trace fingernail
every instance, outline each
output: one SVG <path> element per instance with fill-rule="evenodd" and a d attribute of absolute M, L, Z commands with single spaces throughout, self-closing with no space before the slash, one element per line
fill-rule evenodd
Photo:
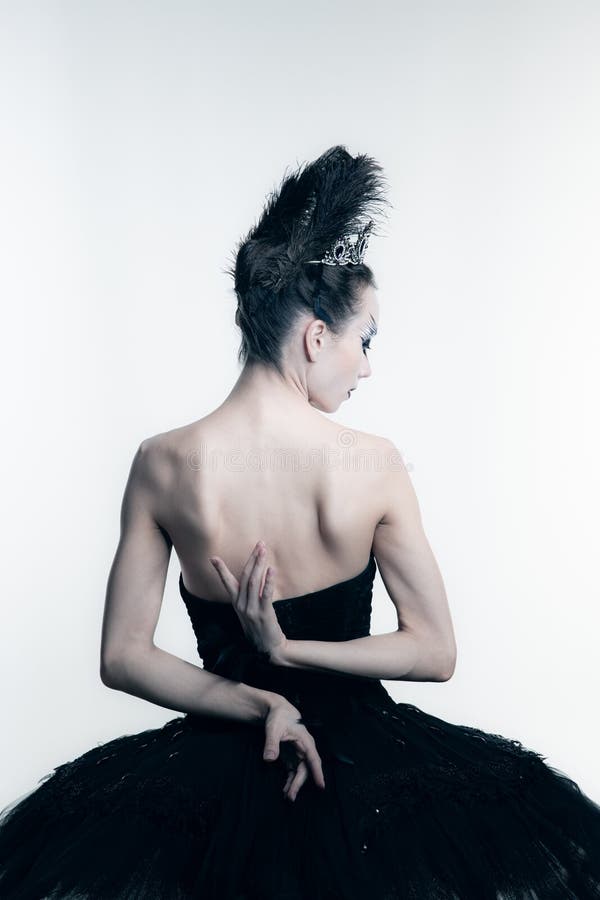
<path fill-rule="evenodd" d="M 265 753 L 265 758 L 268 759 L 272 759 L 275 757 L 275 753 L 273 751 L 269 751 Z"/>

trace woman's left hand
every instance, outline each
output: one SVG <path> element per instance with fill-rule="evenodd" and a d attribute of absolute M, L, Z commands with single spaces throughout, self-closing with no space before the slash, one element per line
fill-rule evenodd
<path fill-rule="evenodd" d="M 287 640 L 280 626 L 272 604 L 273 584 L 273 568 L 268 568 L 262 593 L 259 592 L 265 570 L 266 560 L 266 545 L 259 540 L 244 567 L 239 583 L 222 560 L 214 556 L 210 558 L 231 598 L 245 634 L 258 651 L 268 654 L 269 661 L 275 664 L 283 664 Z"/>

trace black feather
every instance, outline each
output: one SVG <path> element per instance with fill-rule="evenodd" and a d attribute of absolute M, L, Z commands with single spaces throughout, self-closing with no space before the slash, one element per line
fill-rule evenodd
<path fill-rule="evenodd" d="M 374 158 L 364 155 L 351 156 L 343 145 L 337 145 L 330 148 L 314 161 L 302 164 L 292 174 L 285 174 L 279 189 L 268 195 L 265 207 L 257 222 L 243 239 L 238 246 L 253 245 L 256 252 L 252 257 L 257 263 L 252 279 L 252 283 L 279 290 L 298 268 L 310 260 L 320 260 L 343 234 L 356 234 L 369 220 L 373 221 L 372 234 L 377 234 L 376 226 L 389 202 L 386 198 L 386 181 L 381 167 Z"/>

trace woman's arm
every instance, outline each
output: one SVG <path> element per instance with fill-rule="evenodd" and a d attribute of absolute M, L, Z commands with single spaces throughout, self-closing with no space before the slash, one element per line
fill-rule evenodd
<path fill-rule="evenodd" d="M 255 688 L 242 682 L 236 682 L 215 674 L 154 646 L 142 652 L 129 652 L 109 671 L 104 672 L 102 679 L 107 686 L 133 695 L 170 709 L 198 715 L 210 715 L 261 724 L 276 704 L 284 699 L 275 693 Z"/>
<path fill-rule="evenodd" d="M 276 657 L 272 657 L 273 664 L 286 667 L 335 672 L 339 674 L 387 680 L 433 681 L 447 681 L 453 673 L 447 653 L 440 646 L 420 640 L 407 632 L 394 631 L 340 642 L 287 639 L 284 651 Z"/>
<path fill-rule="evenodd" d="M 274 704 L 284 701 L 280 695 L 222 677 L 164 651 L 154 644 L 154 635 L 162 603 L 172 544 L 168 536 L 158 524 L 154 514 L 157 498 L 167 487 L 167 474 L 160 449 L 152 438 L 140 444 L 133 461 L 121 506 L 121 535 L 108 580 L 102 629 L 100 678 L 107 686 L 129 693 L 170 709 L 189 713 L 214 715 L 251 722 L 263 722 Z"/>
<path fill-rule="evenodd" d="M 374 532 L 373 550 L 382 579 L 397 612 L 398 630 L 341 642 L 286 640 L 282 657 L 272 660 L 276 664 L 296 668 L 318 669 L 380 679 L 422 681 L 446 681 L 453 675 L 456 659 L 456 645 L 452 622 L 442 576 L 424 531 L 418 501 L 409 475 L 398 450 L 391 441 L 382 438 L 381 456 L 387 463 L 382 473 L 381 490 L 383 513 Z"/>

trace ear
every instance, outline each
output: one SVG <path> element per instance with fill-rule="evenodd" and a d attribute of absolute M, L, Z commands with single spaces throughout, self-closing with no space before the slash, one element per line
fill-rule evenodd
<path fill-rule="evenodd" d="M 308 323 L 304 332 L 304 345 L 306 353 L 310 361 L 316 361 L 319 352 L 324 348 L 325 344 L 329 337 L 329 330 L 324 320 L 312 318 Z"/>

